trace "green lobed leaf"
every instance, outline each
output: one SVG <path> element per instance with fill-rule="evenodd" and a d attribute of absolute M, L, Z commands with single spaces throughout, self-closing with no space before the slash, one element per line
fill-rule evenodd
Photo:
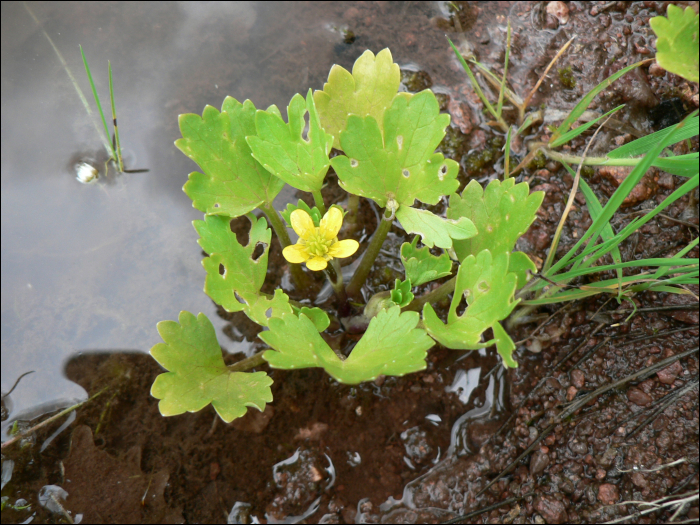
<path fill-rule="evenodd" d="M 182 190 L 192 199 L 194 207 L 208 214 L 217 214 L 237 217 L 249 212 L 264 203 L 271 203 L 284 185 L 283 181 L 273 176 L 252 157 L 246 136 L 255 135 L 255 106 L 247 99 L 243 104 L 228 96 L 223 104 L 221 113 L 211 106 L 206 107 L 201 117 L 195 114 L 184 114 L 179 116 L 179 125 L 183 137 L 174 143 L 183 153 L 199 165 L 203 172 L 192 172 Z"/>
<path fill-rule="evenodd" d="M 505 319 L 512 311 L 519 301 L 513 300 L 517 282 L 517 276 L 509 271 L 509 253 L 505 252 L 493 257 L 489 250 L 483 250 L 477 256 L 469 255 L 462 263 L 458 271 L 454 294 L 448 315 L 447 324 L 442 323 L 430 304 L 425 305 L 423 311 L 424 324 L 429 334 L 437 341 L 448 348 L 459 350 L 472 350 L 487 346 L 494 342 L 482 342 L 482 335 L 485 330 L 494 326 L 496 322 Z M 467 307 L 462 315 L 458 315 L 457 310 L 463 298 L 467 300 Z"/>
<path fill-rule="evenodd" d="M 299 308 L 292 306 L 295 315 L 299 318 L 302 314 L 307 316 L 314 324 L 318 332 L 322 332 L 327 329 L 330 324 L 330 320 L 326 312 L 320 308 L 314 307 L 310 308 L 306 306 Z"/>
<path fill-rule="evenodd" d="M 158 323 L 158 330 L 164 342 L 151 347 L 150 353 L 156 361 L 169 372 L 158 375 L 151 388 L 151 395 L 159 400 L 159 410 L 163 416 L 171 416 L 189 412 L 196 412 L 211 403 L 220 417 L 227 423 L 245 414 L 248 407 L 254 407 L 261 411 L 265 410 L 265 404 L 271 402 L 273 398 L 270 386 L 274 381 L 264 372 L 247 373 L 243 372 L 231 372 L 224 363 L 221 349 L 217 341 L 214 327 L 202 312 L 197 317 L 183 310 L 179 316 L 179 322 L 165 321 Z"/>
<path fill-rule="evenodd" d="M 278 112 L 257 110 L 255 118 L 256 133 L 246 138 L 255 159 L 271 173 L 293 187 L 303 191 L 313 192 L 320 191 L 325 176 L 330 165 L 328 154 L 332 145 L 333 137 L 325 132 L 321 127 L 310 89 L 305 100 L 300 94 L 294 95 L 287 109 L 289 123 L 285 124 Z M 303 133 L 306 125 L 305 116 L 308 112 L 308 138 L 304 138 Z"/>
<path fill-rule="evenodd" d="M 335 379 L 341 383 L 352 384 L 373 380 L 381 374 L 399 376 L 425 369 L 427 351 L 434 343 L 422 329 L 416 328 L 419 320 L 418 314 L 414 312 L 402 312 L 397 305 L 387 310 L 382 310 L 371 320 L 367 330 L 348 358 L 342 361 L 319 334 L 313 322 L 306 315 L 297 316 L 284 314 L 279 318 L 271 318 L 268 331 L 263 332 L 258 336 L 275 350 L 265 351 L 263 357 L 273 368 L 288 369 L 322 367 Z"/>
<path fill-rule="evenodd" d="M 269 315 L 278 315 L 291 312 L 287 297 L 281 290 L 277 290 L 273 298 L 269 299 L 259 294 L 267 272 L 269 246 L 272 232 L 267 226 L 267 221 L 263 218 L 256 219 L 251 226 L 248 245 L 242 246 L 238 241 L 235 234 L 231 231 L 229 217 L 209 215 L 202 221 L 194 221 L 193 224 L 200 236 L 199 243 L 202 249 L 210 255 L 201 262 L 207 273 L 204 290 L 215 302 L 230 312 L 244 311 L 252 320 L 266 327 Z M 264 248 L 263 253 L 256 259 L 252 259 L 257 244 L 262 244 Z M 223 267 L 223 276 L 220 271 Z"/>
<path fill-rule="evenodd" d="M 475 255 L 487 248 L 495 258 L 502 253 L 514 251 L 516 240 L 525 233 L 534 220 L 544 197 L 544 192 L 529 192 L 529 186 L 525 182 L 516 184 L 514 179 L 510 178 L 503 181 L 494 180 L 489 183 L 485 190 L 474 180 L 469 183 L 461 195 L 455 194 L 450 197 L 447 217 L 451 219 L 466 217 L 472 220 L 479 234 L 467 240 L 454 241 L 454 248 L 460 262 L 470 255 Z M 534 264 L 523 259 L 528 256 L 524 254 L 510 258 L 512 266 L 509 270 L 518 274 L 518 288 L 522 287 L 527 280 L 527 270 L 536 271 Z"/>
<path fill-rule="evenodd" d="M 684 9 L 669 3 L 667 10 L 667 17 L 659 16 L 650 19 L 650 25 L 657 37 L 656 45 L 657 49 L 656 60 L 663 68 L 670 72 L 681 76 L 693 82 L 699 82 L 699 47 L 698 34 L 700 27 L 698 14 L 689 6 Z"/>
<path fill-rule="evenodd" d="M 396 278 L 394 289 L 391 290 L 390 297 L 395 304 L 402 308 L 408 305 L 413 300 L 414 296 L 411 290 L 412 288 L 410 279 L 407 279 L 403 282 Z"/>
<path fill-rule="evenodd" d="M 353 67 L 352 74 L 337 64 L 332 67 L 322 91 L 315 91 L 313 95 L 323 129 L 334 137 L 333 147 L 340 149 L 340 133 L 345 130 L 349 115 L 356 115 L 360 117 L 371 116 L 378 122 L 381 129 L 384 111 L 391 103 L 398 91 L 400 83 L 400 70 L 398 65 L 394 63 L 389 49 L 384 49 L 375 56 L 371 51 L 367 50 L 357 59 Z"/>
<path fill-rule="evenodd" d="M 453 244 L 453 239 L 458 240 L 468 239 L 477 235 L 477 229 L 471 220 L 465 217 L 461 217 L 456 220 L 442 218 L 426 210 L 422 210 L 406 206 L 400 206 L 396 213 L 396 217 L 406 232 L 421 235 L 423 244 L 429 247 L 437 246 L 444 249 L 450 249 Z"/>
<path fill-rule="evenodd" d="M 313 221 L 316 227 L 319 227 L 322 215 L 316 206 L 312 208 L 307 205 L 303 200 L 299 199 L 297 205 L 292 204 L 288 203 L 286 209 L 280 212 L 280 214 L 285 221 L 288 227 L 292 227 L 291 224 L 291 213 L 297 209 L 301 209 L 305 211 L 309 214 Z"/>
<path fill-rule="evenodd" d="M 415 236 L 412 242 L 402 244 L 400 253 L 406 276 L 415 287 L 451 274 L 452 262 L 445 252 L 438 257 L 431 254 L 428 247 L 417 248 L 417 243 L 420 236 Z"/>
<path fill-rule="evenodd" d="M 428 204 L 436 204 L 442 196 L 452 194 L 460 186 L 456 179 L 459 167 L 457 163 L 434 151 L 444 136 L 450 117 L 446 114 L 440 114 L 437 100 L 431 91 L 427 90 L 412 96 L 405 93 L 398 94 L 384 114 L 383 129 L 373 116 L 362 117 L 352 115 L 348 117 L 347 129 L 341 132 L 340 141 L 344 154 L 331 159 L 331 164 L 338 175 L 342 187 L 350 193 L 373 199 L 380 207 L 385 207 L 390 199 L 394 199 L 399 205 L 412 206 L 416 199 Z"/>
<path fill-rule="evenodd" d="M 492 327 L 497 351 L 502 358 L 506 367 L 509 368 L 517 368 L 518 364 L 512 357 L 513 352 L 516 348 L 514 343 L 500 323 L 496 322 Z"/>

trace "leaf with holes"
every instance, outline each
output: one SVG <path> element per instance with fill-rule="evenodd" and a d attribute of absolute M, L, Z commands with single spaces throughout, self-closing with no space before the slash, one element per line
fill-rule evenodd
<path fill-rule="evenodd" d="M 348 116 L 347 129 L 341 132 L 340 141 L 344 154 L 331 159 L 331 164 L 339 177 L 341 186 L 348 192 L 374 200 L 379 206 L 385 207 L 392 198 L 401 206 L 412 206 L 416 199 L 428 204 L 436 204 L 442 196 L 452 194 L 459 186 L 457 179 L 459 164 L 434 151 L 444 136 L 450 117 L 446 114 L 440 114 L 437 100 L 432 92 L 427 90 L 412 96 L 405 93 L 398 94 L 384 114 L 382 128 L 372 115 L 363 118 L 354 115 Z"/>
<path fill-rule="evenodd" d="M 158 323 L 158 331 L 164 342 L 151 347 L 150 355 L 169 372 L 158 375 L 151 388 L 151 395 L 160 400 L 158 407 L 164 417 L 199 411 L 210 403 L 222 419 L 228 423 L 246 413 L 249 406 L 262 411 L 273 398 L 270 386 L 273 380 L 264 372 L 247 373 L 243 372 L 231 372 L 224 363 L 221 349 L 217 341 L 214 327 L 202 312 L 197 317 L 183 310 L 179 316 L 179 322 L 165 321 Z"/>
<path fill-rule="evenodd" d="M 515 184 L 515 179 L 510 178 L 503 181 L 493 180 L 484 190 L 478 182 L 472 180 L 460 195 L 455 194 L 450 197 L 447 217 L 454 220 L 464 217 L 471 219 L 479 234 L 466 240 L 454 241 L 454 248 L 460 262 L 470 255 L 475 255 L 487 248 L 494 257 L 506 252 L 512 252 L 518 238 L 524 234 L 533 222 L 544 197 L 544 192 L 529 192 L 528 183 Z M 511 259 L 512 266 L 508 271 L 518 271 L 518 287 L 524 285 L 527 278 L 527 270 L 535 271 L 534 263 L 523 260 L 528 256 L 524 254 Z"/>
<path fill-rule="evenodd" d="M 325 176 L 330 165 L 328 155 L 333 143 L 333 137 L 325 132 L 321 127 L 310 89 L 305 99 L 299 94 L 294 95 L 287 109 L 289 123 L 286 124 L 276 112 L 258 110 L 255 117 L 255 125 L 257 133 L 246 138 L 253 153 L 253 157 L 271 173 L 293 187 L 303 191 L 313 192 L 320 191 Z M 305 114 L 308 114 L 308 136 L 304 138 Z"/>
<path fill-rule="evenodd" d="M 415 236 L 412 242 L 402 244 L 400 253 L 406 276 L 411 282 L 413 286 L 417 286 L 450 275 L 452 267 L 452 262 L 445 252 L 438 257 L 431 254 L 428 247 L 417 248 L 417 243 L 420 236 Z"/>
<path fill-rule="evenodd" d="M 688 6 L 685 10 L 670 3 L 667 9 L 667 17 L 659 16 L 650 19 L 650 25 L 657 37 L 656 45 L 657 49 L 656 59 L 660 66 L 670 72 L 681 76 L 693 82 L 699 82 L 699 45 L 698 34 L 700 25 L 699 16 L 692 7 Z"/>
<path fill-rule="evenodd" d="M 457 220 L 445 219 L 426 210 L 422 210 L 406 206 L 400 206 L 396 213 L 396 217 L 406 232 L 421 235 L 423 244 L 429 247 L 437 246 L 447 250 L 453 246 L 453 239 L 467 239 L 476 235 L 477 229 L 469 218 L 462 217 Z"/>
<path fill-rule="evenodd" d="M 328 82 L 324 84 L 323 91 L 315 91 L 313 95 L 323 128 L 334 137 L 333 147 L 340 149 L 340 133 L 346 129 L 347 122 L 349 115 L 356 115 L 360 117 L 371 116 L 382 125 L 384 112 L 391 103 L 398 91 L 400 83 L 400 70 L 398 65 L 394 63 L 389 49 L 384 49 L 375 56 L 371 51 L 367 50 L 357 59 L 353 67 L 352 74 L 339 65 L 334 65 L 329 73 Z"/>
<path fill-rule="evenodd" d="M 371 320 L 368 328 L 347 359 L 341 360 L 322 338 L 313 322 L 306 316 L 283 315 L 279 318 L 270 318 L 269 329 L 258 336 L 275 350 L 265 351 L 263 358 L 274 368 L 289 369 L 321 367 L 340 383 L 353 384 L 373 380 L 381 374 L 399 376 L 425 369 L 427 351 L 434 343 L 423 330 L 417 327 L 419 316 L 414 312 L 401 312 L 400 307 L 395 306 L 387 310 L 383 310 Z"/>
<path fill-rule="evenodd" d="M 442 323 L 430 304 L 425 305 L 423 311 L 424 323 L 429 334 L 437 341 L 448 348 L 459 350 L 471 350 L 492 345 L 496 341 L 482 342 L 482 334 L 487 329 L 493 327 L 495 323 L 508 317 L 519 301 L 513 300 L 517 282 L 517 275 L 508 272 L 509 262 L 509 253 L 505 252 L 494 258 L 488 250 L 483 250 L 477 256 L 469 255 L 462 263 L 458 271 L 454 294 L 448 314 L 447 324 Z M 460 316 L 457 311 L 464 297 L 468 306 Z"/>
<path fill-rule="evenodd" d="M 264 203 L 271 203 L 284 185 L 283 181 L 272 175 L 251 156 L 251 151 L 246 140 L 247 136 L 255 135 L 255 106 L 247 99 L 243 104 L 228 96 L 223 104 L 221 113 L 211 106 L 206 107 L 201 117 L 195 114 L 183 114 L 178 118 L 182 137 L 174 143 L 181 151 L 199 165 L 203 172 L 192 172 L 183 189 L 192 200 L 194 207 L 208 214 L 218 214 L 237 217 L 249 212 Z"/>
<path fill-rule="evenodd" d="M 287 296 L 280 290 L 271 300 L 258 294 L 264 282 L 268 264 L 268 255 L 271 232 L 264 217 L 257 219 L 251 225 L 248 244 L 242 247 L 230 227 L 230 218 L 221 216 L 205 216 L 205 221 L 193 221 L 194 226 L 200 236 L 199 243 L 202 248 L 209 256 L 201 262 L 207 273 L 204 290 L 215 302 L 230 312 L 244 311 L 253 320 L 263 326 L 267 325 L 268 314 L 275 315 L 292 312 Z M 255 250 L 259 243 L 263 246 L 262 254 L 255 259 Z"/>

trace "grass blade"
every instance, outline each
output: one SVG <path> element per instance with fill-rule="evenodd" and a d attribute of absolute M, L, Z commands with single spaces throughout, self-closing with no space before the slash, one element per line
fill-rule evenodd
<path fill-rule="evenodd" d="M 108 60 L 109 83 L 110 97 L 113 122 L 115 139 L 116 143 L 115 147 L 116 151 L 116 158 L 118 162 L 118 167 L 120 172 L 124 172 L 124 169 L 121 151 L 119 135 L 117 123 L 116 110 L 114 99 L 113 81 L 111 64 Z"/>
<path fill-rule="evenodd" d="M 567 118 L 562 123 L 552 135 L 550 140 L 550 144 L 554 143 L 556 140 L 569 130 L 571 126 L 581 115 L 588 107 L 595 96 L 610 85 L 616 80 L 628 72 L 648 62 L 648 60 L 638 62 L 627 67 L 610 76 L 586 94 L 572 110 Z"/>
<path fill-rule="evenodd" d="M 110 136 L 103 111 L 100 102 L 90 69 L 82 47 L 83 46 L 79 46 L 86 72 L 92 89 L 93 95 L 101 117 L 104 128 L 105 134 L 108 138 Z M 112 145 L 111 150 L 112 157 L 116 159 L 116 154 Z"/>
<path fill-rule="evenodd" d="M 626 105 L 623 104 L 596 118 L 576 128 L 565 133 L 556 140 L 550 141 L 549 146 L 551 148 L 555 148 L 564 144 L 581 134 L 601 120 L 616 112 Z"/>
<path fill-rule="evenodd" d="M 671 126 L 638 139 L 617 148 L 608 153 L 607 157 L 612 159 L 617 158 L 628 158 L 642 155 L 648 151 L 650 147 L 662 140 L 673 130 L 674 126 Z M 674 143 L 696 136 L 700 133 L 700 117 L 696 115 L 688 121 L 687 125 L 685 126 L 674 135 Z"/>
<path fill-rule="evenodd" d="M 505 149 L 504 168 L 504 180 L 510 177 L 510 156 L 511 134 L 511 128 L 509 128 L 506 137 Z"/>
<path fill-rule="evenodd" d="M 528 95 L 523 102 L 522 111 L 523 112 L 529 104 L 531 100 L 544 80 L 550 70 L 556 62 L 571 44 L 576 37 L 574 35 L 569 41 L 565 43 L 562 47 L 552 59 L 534 87 L 532 89 Z"/>
<path fill-rule="evenodd" d="M 506 81 L 507 72 L 509 60 L 510 47 L 511 43 L 511 29 L 510 20 L 508 20 L 507 27 L 507 35 L 504 65 L 503 75 L 499 91 L 499 96 L 497 106 L 497 113 L 499 119 L 502 114 L 503 101 L 504 97 Z"/>

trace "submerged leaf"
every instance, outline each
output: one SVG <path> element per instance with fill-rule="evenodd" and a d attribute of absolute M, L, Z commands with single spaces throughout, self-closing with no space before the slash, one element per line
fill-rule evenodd
<path fill-rule="evenodd" d="M 360 117 L 371 116 L 378 122 L 381 130 L 384 111 L 391 103 L 398 91 L 400 83 L 400 70 L 398 65 L 394 63 L 389 49 L 384 49 L 375 56 L 371 51 L 367 50 L 357 59 L 353 67 L 352 74 L 338 65 L 334 65 L 329 73 L 328 82 L 324 84 L 323 91 L 315 91 L 313 95 L 323 128 L 334 137 L 333 147 L 340 149 L 340 132 L 345 130 L 349 115 L 356 115 Z"/>
<path fill-rule="evenodd" d="M 342 361 L 319 334 L 313 322 L 306 316 L 283 315 L 279 318 L 270 319 L 269 330 L 261 333 L 259 337 L 275 350 L 265 351 L 263 358 L 274 368 L 289 369 L 322 367 L 340 383 L 355 384 L 376 379 L 380 374 L 400 376 L 426 368 L 425 358 L 428 350 L 434 343 L 422 329 L 416 328 L 419 320 L 418 314 L 414 312 L 401 312 L 397 305 L 387 310 L 383 310 L 371 320 L 367 330 L 348 358 Z"/>
<path fill-rule="evenodd" d="M 421 235 L 423 244 L 429 247 L 437 246 L 447 250 L 453 246 L 453 239 L 467 239 L 476 235 L 478 231 L 470 219 L 462 217 L 457 220 L 447 219 L 437 216 L 426 210 L 421 210 L 407 206 L 401 206 L 396 213 L 396 217 L 407 232 Z"/>
<path fill-rule="evenodd" d="M 285 123 L 276 111 L 256 111 L 255 122 L 257 134 L 252 134 L 246 138 L 255 158 L 271 173 L 293 187 L 305 191 L 313 192 L 320 191 L 325 176 L 330 165 L 328 154 L 332 145 L 333 137 L 325 132 L 321 127 L 310 89 L 305 100 L 300 94 L 294 95 L 287 109 L 289 123 Z M 305 116 L 308 112 L 308 136 L 304 138 Z"/>
<path fill-rule="evenodd" d="M 412 96 L 405 93 L 398 94 L 384 114 L 383 129 L 373 116 L 362 117 L 352 115 L 348 117 L 347 128 L 340 136 L 341 146 L 345 154 L 331 159 L 331 164 L 338 175 L 342 187 L 348 192 L 374 200 L 380 207 L 385 207 L 392 198 L 401 206 L 412 206 L 416 199 L 428 204 L 436 204 L 442 196 L 451 194 L 460 186 L 456 178 L 459 166 L 455 161 L 444 158 L 441 153 L 433 153 L 443 137 L 450 118 L 448 114 L 440 114 L 439 105 L 433 93 L 427 90 Z"/>
<path fill-rule="evenodd" d="M 183 310 L 179 316 L 179 322 L 165 321 L 158 323 L 158 330 L 164 342 L 155 345 L 149 352 L 159 364 L 169 371 L 156 377 L 150 393 L 159 400 L 159 409 L 162 415 L 169 416 L 199 411 L 210 403 L 222 419 L 227 423 L 245 414 L 248 407 L 254 407 L 261 411 L 265 410 L 265 404 L 271 402 L 273 398 L 270 386 L 273 380 L 264 372 L 247 373 L 230 371 L 224 363 L 221 349 L 217 341 L 214 327 L 202 312 L 197 317 Z"/>
<path fill-rule="evenodd" d="M 487 346 L 497 341 L 482 342 L 482 335 L 485 330 L 492 327 L 499 321 L 508 317 L 519 301 L 514 300 L 517 278 L 516 274 L 508 272 L 509 262 L 509 252 L 503 253 L 494 258 L 488 250 L 484 250 L 475 257 L 470 254 L 462 263 L 458 272 L 455 291 L 449 311 L 446 325 L 442 323 L 430 304 L 425 305 L 423 311 L 424 323 L 429 334 L 445 347 L 460 350 L 472 350 Z M 457 310 L 464 298 L 468 306 L 462 315 L 458 315 Z M 501 348 L 508 348 L 506 339 L 501 337 Z"/>
<path fill-rule="evenodd" d="M 415 236 L 412 242 L 402 244 L 400 253 L 406 276 L 415 287 L 425 283 L 450 275 L 452 267 L 452 262 L 446 253 L 441 254 L 440 257 L 432 255 L 427 247 L 417 248 L 417 243 L 420 236 Z"/>
<path fill-rule="evenodd" d="M 690 5 L 685 10 L 670 3 L 667 9 L 667 17 L 659 16 L 650 19 L 650 24 L 657 37 L 656 45 L 657 49 L 656 60 L 664 69 L 694 82 L 699 82 L 699 42 L 698 38 L 699 26 L 699 16 Z"/>
<path fill-rule="evenodd" d="M 230 218 L 221 216 L 208 215 L 204 221 L 192 222 L 200 236 L 199 243 L 203 250 L 210 255 L 201 262 L 207 273 L 204 290 L 215 302 L 230 312 L 244 311 L 254 321 L 266 327 L 269 316 L 292 312 L 288 298 L 281 290 L 277 290 L 273 298 L 268 299 L 258 293 L 264 282 L 267 271 L 268 256 L 271 233 L 264 218 L 259 218 L 252 224 L 247 246 L 241 246 L 230 227 Z M 263 244 L 263 253 L 254 260 L 254 253 L 258 244 Z"/>
<path fill-rule="evenodd" d="M 528 183 L 515 184 L 515 179 L 510 178 L 503 181 L 493 180 L 484 190 L 478 182 L 472 180 L 460 195 L 456 194 L 451 196 L 446 216 L 451 219 L 466 217 L 472 220 L 478 231 L 477 235 L 466 240 L 454 241 L 454 249 L 461 262 L 469 255 L 476 255 L 487 248 L 494 258 L 503 253 L 513 251 L 518 238 L 524 234 L 533 222 L 544 197 L 544 192 L 529 193 Z M 527 277 L 527 270 L 536 271 L 535 265 L 523 254 L 511 258 L 511 266 L 508 270 L 518 273 L 518 287 L 524 286 Z"/>
<path fill-rule="evenodd" d="M 192 200 L 194 207 L 208 214 L 218 214 L 234 217 L 244 215 L 264 203 L 271 203 L 284 185 L 283 181 L 273 176 L 251 156 L 251 151 L 246 140 L 247 136 L 255 135 L 255 106 L 247 99 L 243 104 L 228 96 L 224 102 L 221 113 L 211 106 L 206 107 L 201 117 L 195 114 L 183 114 L 178 118 L 182 137 L 174 143 L 182 152 L 198 164 L 204 173 L 192 172 L 183 189 Z"/>

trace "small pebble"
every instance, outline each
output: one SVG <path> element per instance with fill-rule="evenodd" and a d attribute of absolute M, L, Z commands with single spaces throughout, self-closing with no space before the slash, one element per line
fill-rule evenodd
<path fill-rule="evenodd" d="M 646 406 L 652 402 L 652 398 L 647 394 L 640 390 L 636 388 L 630 388 L 628 392 L 628 399 L 633 403 L 639 406 Z"/>
<path fill-rule="evenodd" d="M 598 492 L 598 499 L 605 505 L 611 505 L 617 502 L 619 498 L 619 492 L 617 486 L 609 483 L 605 483 L 600 486 Z"/>

